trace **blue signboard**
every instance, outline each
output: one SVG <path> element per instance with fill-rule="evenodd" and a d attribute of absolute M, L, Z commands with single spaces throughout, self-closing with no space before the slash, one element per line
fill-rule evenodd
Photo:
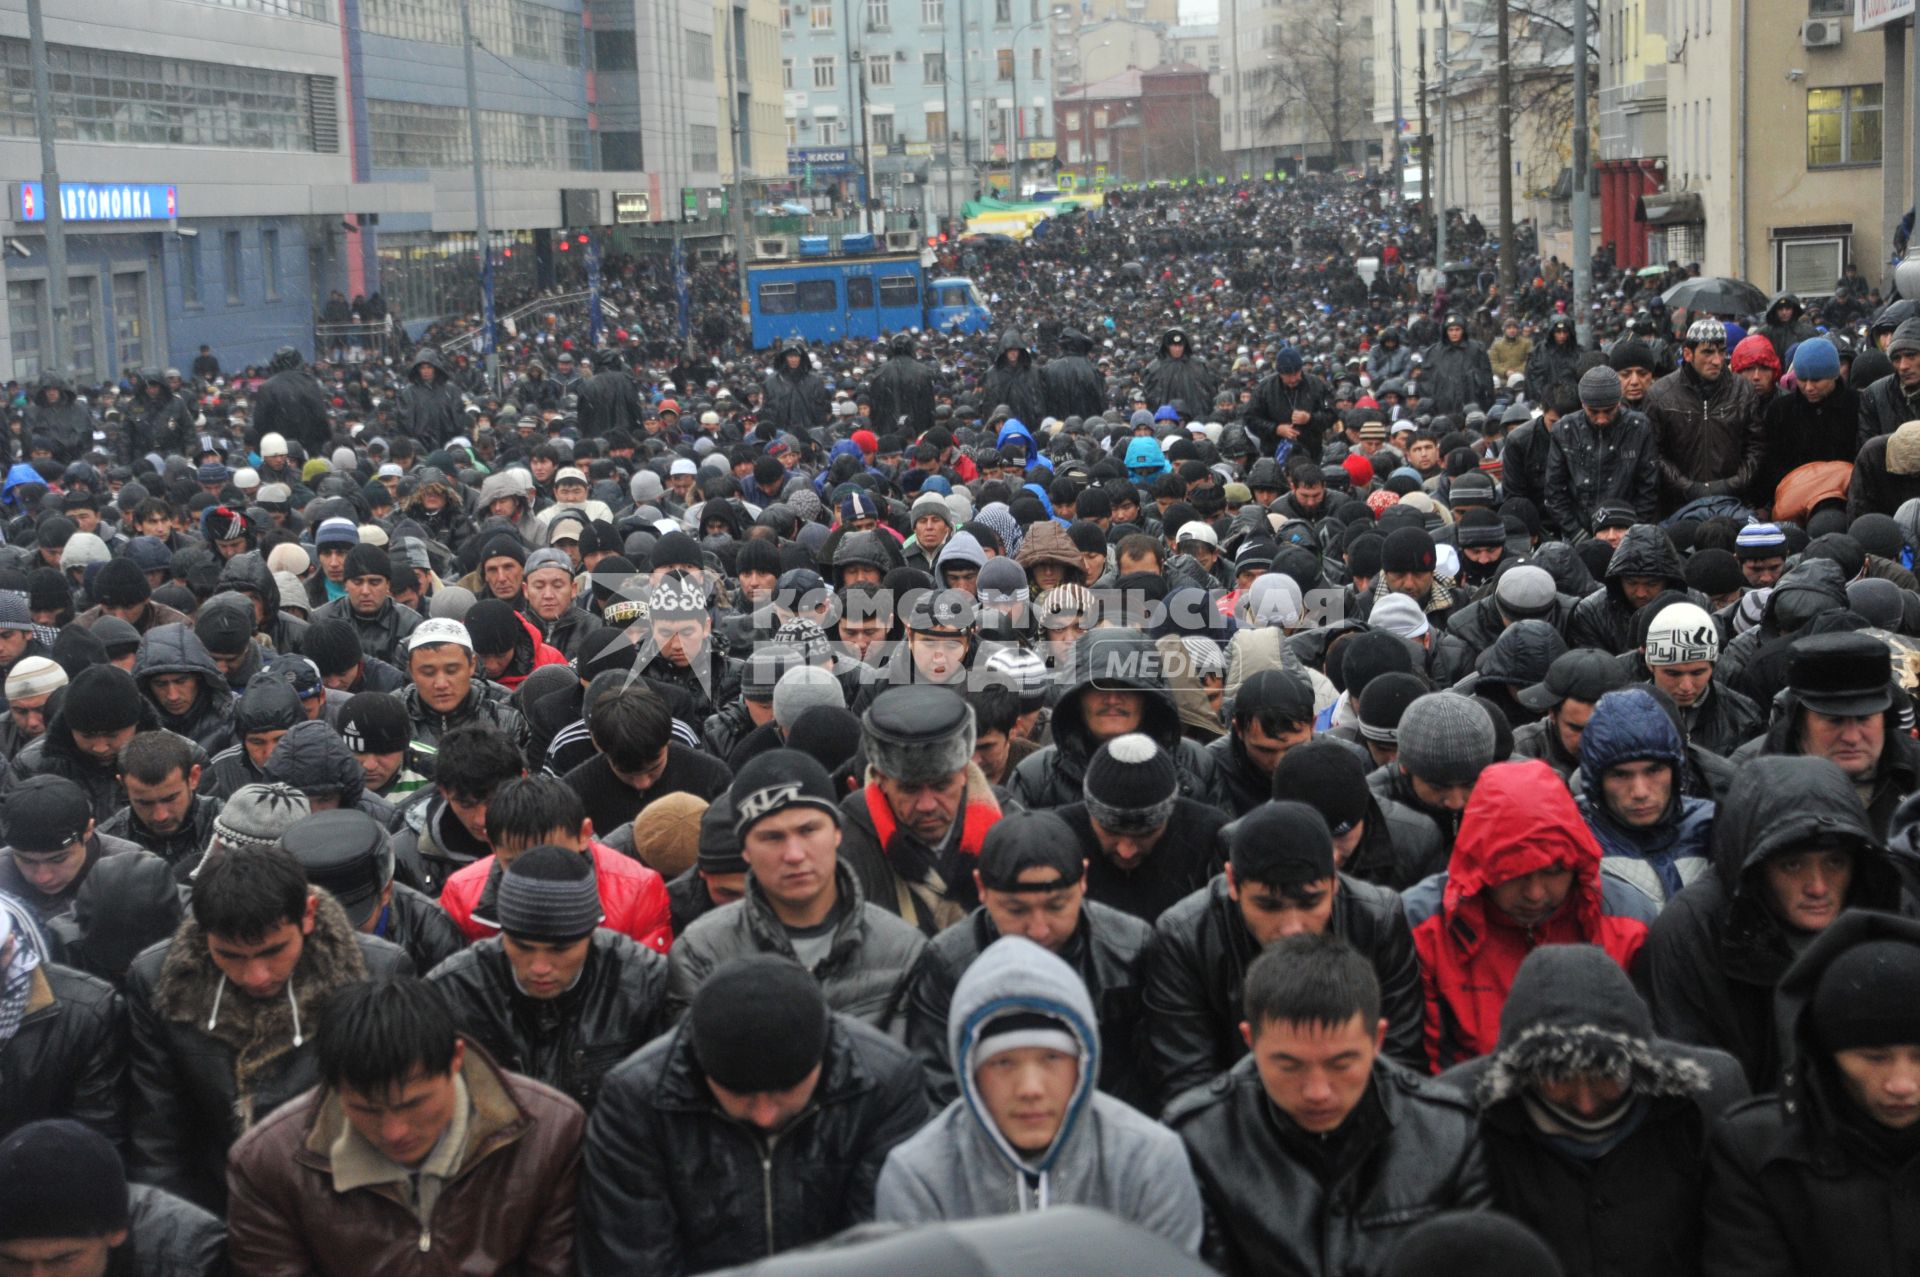
<path fill-rule="evenodd" d="M 846 175 L 858 171 L 854 150 L 846 147 L 815 147 L 811 148 L 787 148 L 789 176 L 805 176 L 810 172 L 816 175 Z"/>
<path fill-rule="evenodd" d="M 61 182 L 60 188 L 63 216 L 69 222 L 172 220 L 178 216 L 176 187 L 171 185 L 120 183 Z M 46 209 L 42 182 L 18 182 L 13 214 L 17 220 L 25 222 L 45 221 Z"/>

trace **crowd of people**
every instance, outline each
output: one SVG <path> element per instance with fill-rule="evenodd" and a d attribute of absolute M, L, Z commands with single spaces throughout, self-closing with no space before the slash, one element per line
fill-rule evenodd
<path fill-rule="evenodd" d="M 308 363 L 296 349 L 228 378 L 216 358 L 82 387 L 51 373 L 14 390 L 0 531 L 0 1274 L 860 1274 L 988 1255 L 966 1271 L 1282 1275 L 1812 1274 L 1904 1271 L 1920 1252 L 1909 1174 L 1920 1152 L 1920 578 L 1920 316 L 1848 275 L 1817 305 L 1783 294 L 1758 316 L 1670 311 L 1652 279 L 1598 264 L 1593 308 L 1576 314 L 1569 270 L 1520 246 L 1521 287 L 1503 292 L 1484 230 L 1455 216 L 1459 260 L 1436 263 L 1429 227 L 1377 185 L 1316 178 L 1118 195 L 1027 243 L 941 245 L 990 300 L 1002 331 L 751 350 L 720 265 L 696 272 L 691 341 L 676 336 L 673 279 L 643 259 L 612 262 L 605 340 L 557 312 L 501 338 L 502 385 L 431 344 L 392 364 Z"/>

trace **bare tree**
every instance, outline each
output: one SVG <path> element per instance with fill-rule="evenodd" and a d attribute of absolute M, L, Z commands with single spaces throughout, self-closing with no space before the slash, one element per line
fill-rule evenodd
<path fill-rule="evenodd" d="M 1272 106 L 1263 122 L 1263 129 L 1278 124 L 1289 102 L 1298 99 L 1326 139 L 1336 168 L 1345 159 L 1356 128 L 1364 138 L 1372 112 L 1372 80 L 1362 74 L 1362 62 L 1372 51 L 1372 0 L 1309 0 L 1289 13 L 1275 49 L 1278 56 L 1267 70 L 1271 82 L 1277 86 L 1284 100 Z"/>

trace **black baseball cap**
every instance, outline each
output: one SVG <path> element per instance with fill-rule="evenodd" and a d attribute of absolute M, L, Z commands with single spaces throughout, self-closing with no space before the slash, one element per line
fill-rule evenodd
<path fill-rule="evenodd" d="M 1595 703 L 1607 692 L 1626 686 L 1629 681 L 1627 669 L 1618 657 L 1596 649 L 1581 648 L 1566 652 L 1553 661 L 1543 681 L 1520 690 L 1515 697 L 1525 708 L 1541 713 L 1550 711 L 1569 698 Z"/>

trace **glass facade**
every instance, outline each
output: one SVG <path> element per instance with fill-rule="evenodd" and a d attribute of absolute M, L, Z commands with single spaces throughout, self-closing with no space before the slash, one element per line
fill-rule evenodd
<path fill-rule="evenodd" d="M 471 164 L 470 135 L 466 109 L 368 98 L 366 105 L 375 169 L 444 169 Z M 481 111 L 482 142 L 488 167 L 588 170 L 593 167 L 587 126 L 585 120 L 494 111 Z"/>
<path fill-rule="evenodd" d="M 580 15 L 524 0 L 471 0 L 475 39 L 484 47 L 497 54 L 575 67 L 582 66 L 582 21 Z M 458 45 L 463 37 L 459 5 L 448 0 L 360 0 L 361 23 L 365 33 L 403 39 Z"/>
<path fill-rule="evenodd" d="M 53 45 L 48 48 L 54 116 L 60 141 L 209 147 L 304 152 L 315 151 L 309 82 L 307 76 L 231 65 Z M 0 64 L 6 75 L 5 96 L 0 101 L 0 136 L 36 137 L 28 41 L 0 38 Z"/>
<path fill-rule="evenodd" d="M 302 18 L 319 21 L 330 21 L 333 16 L 332 0 L 193 0 L 193 2 L 223 8 L 276 16 Z"/>

